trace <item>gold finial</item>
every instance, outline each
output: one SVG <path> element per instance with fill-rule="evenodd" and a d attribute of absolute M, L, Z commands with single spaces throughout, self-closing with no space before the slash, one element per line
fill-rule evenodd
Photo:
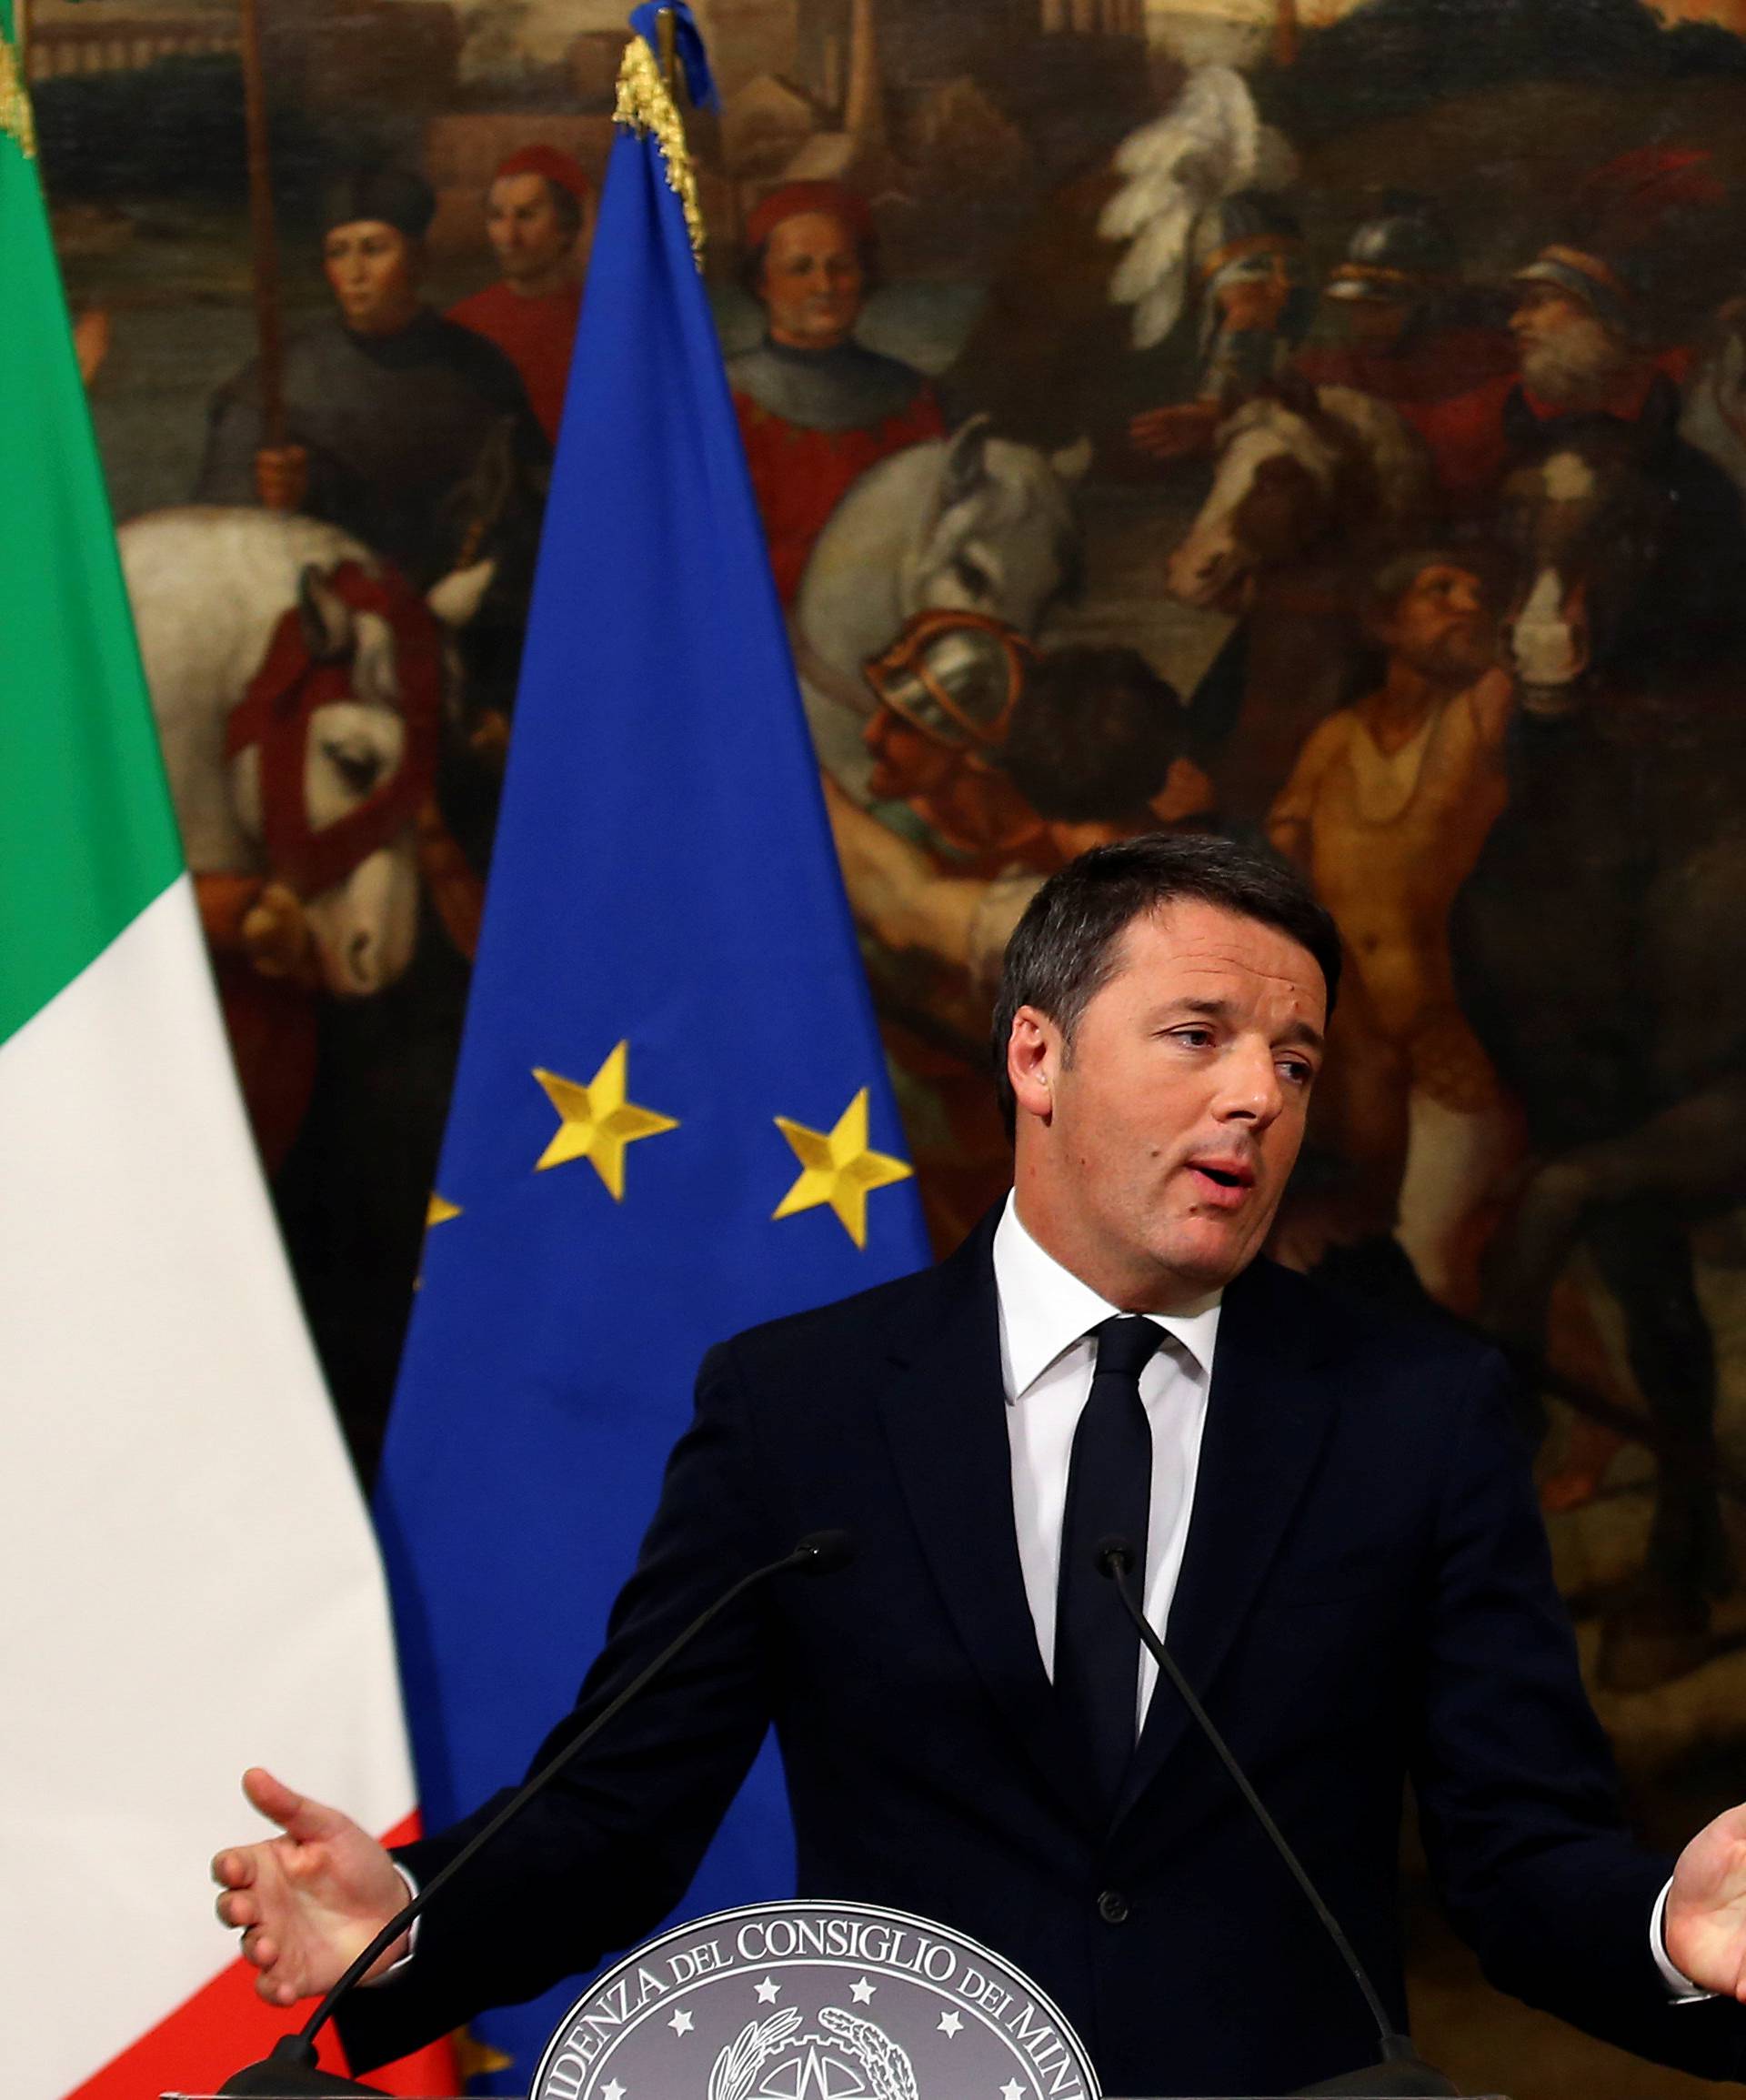
<path fill-rule="evenodd" d="M 654 136 L 659 150 L 667 182 L 681 202 L 694 257 L 701 270 L 705 243 L 705 232 L 697 183 L 677 102 L 662 75 L 654 52 L 644 37 L 634 36 L 627 47 L 617 80 L 614 121 L 642 136 Z M 665 13 L 657 21 L 664 24 L 672 18 Z"/>
<path fill-rule="evenodd" d="M 26 159 L 36 157 L 36 139 L 33 110 L 17 53 L 10 41 L 0 33 L 0 132 L 14 138 Z"/>

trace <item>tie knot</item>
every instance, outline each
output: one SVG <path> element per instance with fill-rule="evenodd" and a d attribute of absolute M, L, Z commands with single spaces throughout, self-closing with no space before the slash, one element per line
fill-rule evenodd
<path fill-rule="evenodd" d="M 1163 1331 L 1153 1321 L 1141 1316 L 1123 1316 L 1105 1321 L 1094 1330 L 1098 1341 L 1095 1376 L 1110 1374 L 1135 1381 L 1164 1339 Z"/>

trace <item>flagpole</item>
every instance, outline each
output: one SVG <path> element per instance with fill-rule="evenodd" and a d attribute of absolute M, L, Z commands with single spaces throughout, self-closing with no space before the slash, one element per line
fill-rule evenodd
<path fill-rule="evenodd" d="M 662 7 L 657 12 L 657 57 L 661 77 L 669 95 L 675 98 L 676 107 L 678 72 L 677 55 L 677 18 L 672 7 Z"/>
<path fill-rule="evenodd" d="M 13 14 L 14 44 L 20 81 L 25 91 L 29 89 L 30 0 L 14 0 Z"/>

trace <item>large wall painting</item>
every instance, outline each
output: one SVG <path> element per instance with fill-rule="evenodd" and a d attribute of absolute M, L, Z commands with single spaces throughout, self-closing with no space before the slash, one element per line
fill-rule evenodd
<path fill-rule="evenodd" d="M 1042 877 L 1089 844 L 1164 827 L 1264 840 L 1310 872 L 1351 954 L 1335 1061 L 1274 1250 L 1286 1260 L 1490 1332 L 1525 1366 L 1547 1522 L 1594 1688 L 1647 1828 L 1674 1838 L 1738 1784 L 1746 1723 L 1746 5 L 1730 0 L 798 0 L 699 4 L 724 101 L 694 122 L 722 340 L 850 894 L 937 1243 L 951 1245 L 1002 1187 L 1006 1154 L 986 1075 L 988 999 L 1003 939 Z M 225 0 L 34 0 L 27 56 L 54 216 L 171 772 L 243 1080 L 309 1314 L 362 1470 L 372 1466 L 416 1272 L 513 712 L 516 668 L 623 40 L 610 0 L 261 0 L 277 267 L 256 268 L 236 10 Z M 1450 2062 L 1536 2093 L 1537 2027 L 1492 2024 L 1430 1924 L 1419 1978 Z M 1683 2090 L 1595 2051 L 1579 2059 L 1588 2092 Z"/>

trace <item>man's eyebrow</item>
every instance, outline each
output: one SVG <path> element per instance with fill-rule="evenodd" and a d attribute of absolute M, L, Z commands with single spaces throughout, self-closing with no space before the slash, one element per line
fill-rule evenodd
<path fill-rule="evenodd" d="M 1234 1010 L 1229 1001 L 1214 998 L 1184 997 L 1171 1001 L 1164 1010 L 1167 1015 L 1192 1015 L 1229 1022 Z M 1307 1021 L 1295 1020 L 1283 1031 L 1280 1042 L 1311 1048 L 1319 1052 L 1325 1050 L 1325 1038 L 1321 1031 Z"/>

